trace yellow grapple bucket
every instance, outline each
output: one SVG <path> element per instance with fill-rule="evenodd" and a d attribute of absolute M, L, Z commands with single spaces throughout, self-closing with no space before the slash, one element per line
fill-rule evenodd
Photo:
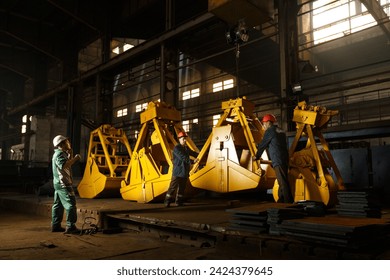
<path fill-rule="evenodd" d="M 327 143 L 321 131 L 325 128 L 332 117 L 338 113 L 338 111 L 328 110 L 324 107 L 318 106 L 309 106 L 303 100 L 294 110 L 293 121 L 296 122 L 297 131 L 289 152 L 290 161 L 289 162 L 290 167 L 289 172 L 289 183 L 293 195 L 294 201 L 307 200 L 322 202 L 327 206 L 331 206 L 335 204 L 337 200 L 337 190 L 344 190 L 344 184 L 338 168 L 336 165 Z M 306 139 L 306 147 L 298 151 L 297 146 L 301 138 Z M 273 191 L 273 195 L 276 201 L 278 200 L 278 187 L 277 180 Z M 330 175 L 329 170 L 333 170 L 336 180 Z M 317 139 L 320 145 L 316 144 Z"/>
<path fill-rule="evenodd" d="M 170 183 L 172 175 L 172 151 L 177 142 L 174 135 L 184 130 L 181 125 L 181 116 L 180 112 L 165 103 L 159 102 L 150 102 L 147 109 L 140 116 L 142 127 L 140 132 L 131 158 L 131 162 L 125 176 L 125 178 L 121 183 L 121 187 L 120 192 L 124 200 L 136 201 L 140 203 L 145 203 L 162 200 L 165 195 Z M 198 151 L 192 140 L 188 136 L 187 144 L 191 150 Z"/>
<path fill-rule="evenodd" d="M 219 120 L 201 151 L 198 157 L 200 163 L 195 165 L 191 171 L 190 180 L 193 187 L 212 191 L 222 193 L 246 190 L 261 187 L 265 189 L 272 188 L 275 178 L 274 170 L 268 165 L 252 160 L 257 150 L 256 145 L 262 138 L 264 132 L 260 122 L 253 114 L 254 104 L 243 98 L 234 99 L 222 103 L 222 109 L 224 109 L 224 113 Z M 267 159 L 266 152 L 262 159 Z"/>
<path fill-rule="evenodd" d="M 81 198 L 115 197 L 120 197 L 120 188 L 121 182 L 124 178 L 124 174 L 127 169 L 130 162 L 131 149 L 125 133 L 122 129 L 117 129 L 108 125 L 103 125 L 91 133 L 88 152 L 88 156 L 83 177 L 78 186 L 78 192 Z"/>
<path fill-rule="evenodd" d="M 123 177 L 111 177 L 101 173 L 98 166 L 94 160 L 90 158 L 87 163 L 87 165 L 85 169 L 83 178 L 78 187 L 78 190 L 80 197 L 85 198 L 108 197 L 118 197 L 120 194 L 119 190 L 121 182 L 123 179 Z"/>

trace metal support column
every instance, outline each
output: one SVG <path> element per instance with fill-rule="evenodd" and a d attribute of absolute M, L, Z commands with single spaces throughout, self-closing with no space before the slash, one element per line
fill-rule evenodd
<path fill-rule="evenodd" d="M 75 87 L 68 87 L 68 96 L 67 127 L 66 134 L 70 139 L 72 147 L 73 153 L 76 154 L 80 153 L 81 126 L 82 102 L 82 85 L 79 84 Z M 79 171 L 73 174 L 76 176 L 81 176 L 80 170 L 76 170 Z"/>
<path fill-rule="evenodd" d="M 178 58 L 177 49 L 173 46 L 167 41 L 161 42 L 160 61 L 160 96 L 161 100 L 169 104 L 176 106 L 178 98 L 177 85 L 177 72 Z M 165 27 L 166 31 L 172 29 L 174 22 L 174 14 L 173 1 L 167 0 L 166 3 L 166 15 L 167 15 Z"/>
<path fill-rule="evenodd" d="M 279 0 L 278 5 L 279 40 L 280 48 L 280 64 L 281 86 L 280 90 L 281 94 L 281 124 L 285 130 L 289 131 L 293 129 L 293 125 L 292 118 L 294 105 L 291 103 L 292 89 L 292 85 L 299 81 L 298 60 L 298 51 L 297 34 L 298 30 L 297 25 L 297 13 L 300 8 L 295 1 L 289 1 Z"/>
<path fill-rule="evenodd" d="M 96 76 L 95 85 L 96 86 L 95 93 L 95 122 L 96 124 L 100 124 L 102 123 L 101 112 L 102 103 L 100 98 L 101 90 L 102 92 L 101 79 L 101 75 L 99 72 Z"/>
<path fill-rule="evenodd" d="M 68 107 L 67 122 L 67 129 L 66 131 L 67 135 L 70 139 L 74 153 L 79 153 L 80 151 L 81 124 L 82 100 L 81 101 L 82 92 L 81 85 L 74 87 L 68 87 L 68 104 L 67 109 Z"/>

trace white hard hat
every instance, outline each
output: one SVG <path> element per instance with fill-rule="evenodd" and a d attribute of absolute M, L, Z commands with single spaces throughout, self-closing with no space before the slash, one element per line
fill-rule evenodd
<path fill-rule="evenodd" d="M 54 137 L 53 140 L 53 146 L 56 147 L 62 142 L 68 138 L 62 135 L 58 135 Z"/>

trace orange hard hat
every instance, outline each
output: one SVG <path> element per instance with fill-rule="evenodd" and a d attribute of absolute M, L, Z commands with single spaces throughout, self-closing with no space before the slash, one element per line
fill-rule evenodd
<path fill-rule="evenodd" d="M 272 114 L 267 114 L 263 116 L 262 122 L 265 122 L 269 121 L 273 123 L 276 122 L 276 117 Z"/>
<path fill-rule="evenodd" d="M 184 137 L 188 137 L 186 133 L 184 131 L 180 131 L 178 134 L 178 138 Z"/>

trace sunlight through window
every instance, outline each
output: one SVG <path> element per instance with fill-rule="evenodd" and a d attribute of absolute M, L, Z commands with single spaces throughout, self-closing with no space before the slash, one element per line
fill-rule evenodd
<path fill-rule="evenodd" d="M 222 82 L 214 83 L 213 86 L 213 92 L 216 92 L 228 89 L 234 87 L 234 80 L 232 79 L 227 79 L 229 80 L 225 80 Z"/>
<path fill-rule="evenodd" d="M 199 97 L 200 92 L 199 88 L 198 88 L 188 91 L 183 92 L 182 96 L 182 100 L 185 100 L 197 97 Z"/>
<path fill-rule="evenodd" d="M 220 118 L 220 115 L 214 115 L 213 118 L 213 126 L 215 127 L 217 124 Z"/>
<path fill-rule="evenodd" d="M 360 1 L 350 0 L 342 0 L 338 1 L 328 0 L 318 0 L 313 2 L 313 29 L 314 43 L 317 44 L 345 36 L 358 31 L 377 25 L 377 23 L 364 5 Z M 386 8 L 388 13 L 389 0 L 382 0 L 381 5 Z"/>

